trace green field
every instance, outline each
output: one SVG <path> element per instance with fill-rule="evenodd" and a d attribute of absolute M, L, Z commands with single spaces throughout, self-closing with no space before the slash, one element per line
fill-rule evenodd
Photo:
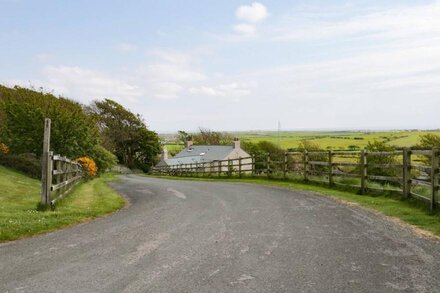
<path fill-rule="evenodd" d="M 356 146 L 362 148 L 366 146 L 368 142 L 376 140 L 383 141 L 392 146 L 401 147 L 410 147 L 415 145 L 418 143 L 420 135 L 428 133 L 432 133 L 440 135 L 440 131 L 407 131 L 385 132 L 347 132 L 343 131 L 339 132 L 293 132 L 286 131 L 278 133 L 276 132 L 243 132 L 235 134 L 242 140 L 254 142 L 263 141 L 269 141 L 279 145 L 285 149 L 297 147 L 301 140 L 309 140 L 321 146 L 322 149 L 348 149 L 352 146 Z"/>
<path fill-rule="evenodd" d="M 411 147 L 417 144 L 421 135 L 429 133 L 440 135 L 440 131 L 394 131 L 382 132 L 338 131 L 329 132 L 313 131 L 282 131 L 279 133 L 275 131 L 250 131 L 248 132 L 231 132 L 232 135 L 237 137 L 244 141 L 256 142 L 263 141 L 268 141 L 276 144 L 285 149 L 296 148 L 302 140 L 309 140 L 319 145 L 322 149 L 345 150 L 355 147 L 362 149 L 372 140 L 385 141 L 389 146 L 404 147 Z M 167 147 L 170 153 L 173 154 L 183 149 L 183 144 L 174 144 L 171 135 L 166 135 Z M 164 139 L 165 135 L 160 137 Z"/>
<path fill-rule="evenodd" d="M 96 179 L 88 181 L 76 186 L 70 195 L 58 202 L 54 211 L 37 211 L 37 204 L 40 199 L 40 193 L 41 185 L 39 181 L 26 176 L 1 166 L 0 167 L 0 242 L 17 239 L 27 236 L 43 233 L 65 226 L 81 222 L 112 212 L 124 206 L 125 200 L 104 183 L 114 178 L 110 175 L 104 175 Z"/>

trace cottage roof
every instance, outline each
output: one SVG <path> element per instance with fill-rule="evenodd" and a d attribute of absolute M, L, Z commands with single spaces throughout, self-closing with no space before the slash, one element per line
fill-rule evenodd
<path fill-rule="evenodd" d="M 191 164 L 198 163 L 209 162 L 217 160 L 222 160 L 226 158 L 235 148 L 231 145 L 193 145 L 188 148 L 184 149 L 172 158 L 165 160 L 166 164 L 169 165 Z"/>

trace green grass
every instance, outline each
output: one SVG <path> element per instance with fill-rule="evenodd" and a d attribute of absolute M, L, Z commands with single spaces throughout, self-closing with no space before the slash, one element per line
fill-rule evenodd
<path fill-rule="evenodd" d="M 321 196 L 325 196 L 344 201 L 357 204 L 380 212 L 391 217 L 397 218 L 407 223 L 423 230 L 431 232 L 440 237 L 440 212 L 431 213 L 425 204 L 419 202 L 414 199 L 403 199 L 398 195 L 392 192 L 385 192 L 363 195 L 357 195 L 355 189 L 345 188 L 330 188 L 322 185 L 297 181 L 286 181 L 277 179 L 249 178 L 205 178 L 183 177 L 159 176 L 152 176 L 166 179 L 189 180 L 216 181 L 237 182 L 241 182 L 266 185 L 296 190 L 301 190 L 313 192 Z"/>
<path fill-rule="evenodd" d="M 107 174 L 93 180 L 77 185 L 68 196 L 56 203 L 56 208 L 52 211 L 37 211 L 37 204 L 40 199 L 40 182 L 36 180 L 6 168 L 0 166 L 0 242 L 13 240 L 50 231 L 73 224 L 83 222 L 109 213 L 117 210 L 124 206 L 125 200 L 117 193 L 107 186 L 106 181 L 115 180 L 113 175 Z"/>
<path fill-rule="evenodd" d="M 169 154 L 173 156 L 174 155 L 180 152 L 184 147 L 184 145 L 180 144 L 167 144 L 167 146 L 166 146 L 169 153 Z"/>

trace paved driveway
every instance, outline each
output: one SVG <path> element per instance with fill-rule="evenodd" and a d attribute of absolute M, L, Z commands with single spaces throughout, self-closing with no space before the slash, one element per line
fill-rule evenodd
<path fill-rule="evenodd" d="M 108 217 L 60 231 L 37 237 L 0 245 L 0 292 L 440 292 L 440 243 L 420 238 L 408 230 L 360 208 L 344 205 L 327 198 L 300 191 L 291 191 L 249 184 L 166 180 L 126 175 L 121 182 L 113 183 L 114 188 L 127 196 L 132 203 L 129 207 Z"/>

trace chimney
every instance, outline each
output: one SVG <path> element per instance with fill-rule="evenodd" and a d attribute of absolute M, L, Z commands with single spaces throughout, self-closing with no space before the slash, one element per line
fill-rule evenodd
<path fill-rule="evenodd" d="M 235 149 L 239 149 L 240 147 L 240 140 L 238 138 L 234 138 L 233 144 L 234 148 Z"/>
<path fill-rule="evenodd" d="M 186 148 L 190 148 L 193 144 L 193 142 L 191 138 L 189 139 L 185 142 L 185 146 Z"/>
<path fill-rule="evenodd" d="M 162 150 L 161 157 L 162 160 L 167 160 L 168 158 L 168 151 L 166 146 L 164 145 Z"/>

